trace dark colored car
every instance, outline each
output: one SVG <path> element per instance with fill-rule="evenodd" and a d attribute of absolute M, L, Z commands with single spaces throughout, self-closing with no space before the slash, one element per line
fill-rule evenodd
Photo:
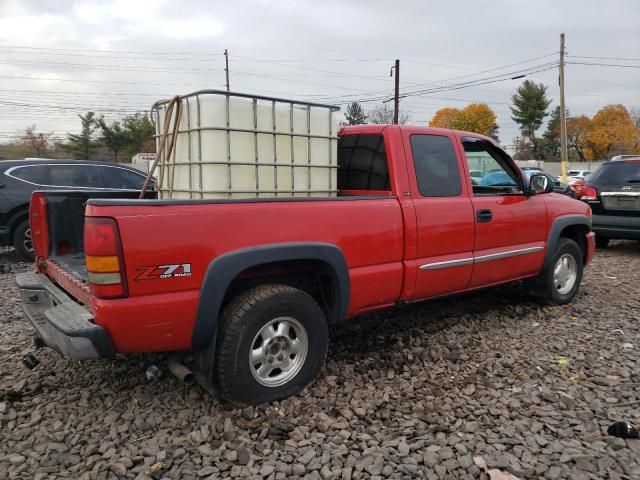
<path fill-rule="evenodd" d="M 28 259 L 34 259 L 34 253 L 28 219 L 30 201 L 32 192 L 38 190 L 82 190 L 135 192 L 141 189 L 146 176 L 142 171 L 117 164 L 89 161 L 36 159 L 0 161 L 0 245 L 8 246 L 12 244 L 20 255 Z"/>
<path fill-rule="evenodd" d="M 590 204 L 592 211 L 592 220 L 593 230 L 596 234 L 596 242 L 598 247 L 602 248 L 606 247 L 611 239 L 635 239 L 640 240 L 640 156 L 614 159 L 604 163 L 585 179 L 575 182 L 572 186 L 577 198 Z"/>

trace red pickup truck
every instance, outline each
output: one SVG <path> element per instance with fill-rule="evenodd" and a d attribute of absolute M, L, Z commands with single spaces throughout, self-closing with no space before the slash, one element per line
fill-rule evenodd
<path fill-rule="evenodd" d="M 527 180 L 514 162 L 492 139 L 477 134 L 414 126 L 368 125 L 341 128 L 338 145 L 338 196 L 321 198 L 273 198 L 214 200 L 143 200 L 100 198 L 113 194 L 78 192 L 35 192 L 30 212 L 37 271 L 17 276 L 25 311 L 37 333 L 38 341 L 71 358 L 107 358 L 133 352 L 187 352 L 193 360 L 191 368 L 202 385 L 234 403 L 258 404 L 284 398 L 300 391 L 319 374 L 327 351 L 329 326 L 365 312 L 520 280 L 531 293 L 552 305 L 571 302 L 579 287 L 584 269 L 595 252 L 589 205 L 553 192 L 542 174 Z M 470 170 L 487 172 L 483 178 L 470 177 Z"/>

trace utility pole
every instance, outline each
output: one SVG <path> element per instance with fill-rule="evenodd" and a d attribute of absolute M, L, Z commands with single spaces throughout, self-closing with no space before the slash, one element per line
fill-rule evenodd
<path fill-rule="evenodd" d="M 564 64 L 565 46 L 565 34 L 561 32 L 560 39 L 560 52 L 559 75 L 560 97 L 560 129 L 561 161 L 561 173 L 562 181 L 566 183 L 567 179 L 567 163 L 568 159 L 567 142 L 566 119 L 565 94 Z"/>
<path fill-rule="evenodd" d="M 399 59 L 395 59 L 395 65 L 392 69 L 392 75 L 395 68 L 395 82 L 394 105 L 394 112 L 393 123 L 398 125 L 399 121 L 399 102 L 400 98 L 399 91 L 399 83 L 400 67 L 400 63 Z"/>
<path fill-rule="evenodd" d="M 226 90 L 230 92 L 229 79 L 229 64 L 228 51 L 226 48 L 224 52 L 225 59 L 225 63 L 226 83 Z"/>

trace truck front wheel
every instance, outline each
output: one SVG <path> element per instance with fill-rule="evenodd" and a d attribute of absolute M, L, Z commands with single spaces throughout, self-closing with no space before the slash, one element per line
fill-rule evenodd
<path fill-rule="evenodd" d="M 582 251 L 576 242 L 568 238 L 560 238 L 551 263 L 548 269 L 537 277 L 524 281 L 525 289 L 544 303 L 551 305 L 560 305 L 568 303 L 575 297 L 581 283 L 583 272 L 583 266 Z"/>
<path fill-rule="evenodd" d="M 219 333 L 215 366 L 215 375 L 218 392 L 222 398 L 232 403 L 256 405 L 283 399 L 299 392 L 314 380 L 321 370 L 326 355 L 328 342 L 328 327 L 325 315 L 313 298 L 304 291 L 285 285 L 270 284 L 254 287 L 244 292 L 230 302 L 223 312 L 221 329 Z"/>

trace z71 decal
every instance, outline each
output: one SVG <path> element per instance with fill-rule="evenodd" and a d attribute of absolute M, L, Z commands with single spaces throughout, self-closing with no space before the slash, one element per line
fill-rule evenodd
<path fill-rule="evenodd" d="M 155 266 L 139 267 L 137 270 L 138 273 L 134 280 L 142 280 L 163 279 L 177 277 L 187 277 L 191 276 L 191 264 L 186 263 L 184 264 L 161 265 Z"/>

